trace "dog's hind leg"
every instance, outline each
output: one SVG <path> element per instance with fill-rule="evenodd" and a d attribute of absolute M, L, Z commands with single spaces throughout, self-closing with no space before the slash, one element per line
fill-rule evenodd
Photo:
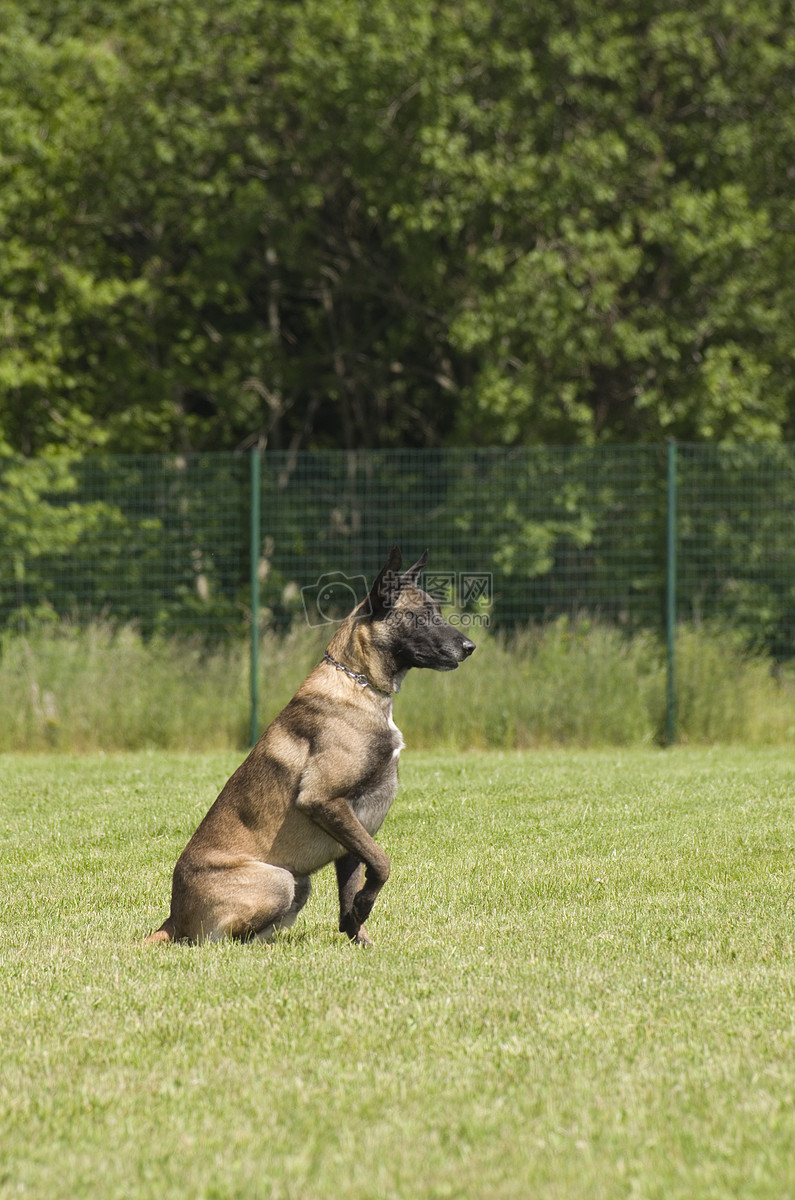
<path fill-rule="evenodd" d="M 295 885 L 293 901 L 288 910 L 283 915 L 255 933 L 256 940 L 269 942 L 276 932 L 291 928 L 294 924 L 299 913 L 306 903 L 311 893 L 311 881 L 309 876 L 295 876 L 294 881 Z"/>
<path fill-rule="evenodd" d="M 288 870 L 251 858 L 245 858 L 222 865 L 217 862 L 197 870 L 175 871 L 175 886 L 172 898 L 172 914 L 170 920 L 177 938 L 195 942 L 207 940 L 216 941 L 229 937 L 247 940 L 254 937 L 269 936 L 282 921 L 291 922 L 309 895 L 308 880 L 303 877 L 299 880 Z"/>

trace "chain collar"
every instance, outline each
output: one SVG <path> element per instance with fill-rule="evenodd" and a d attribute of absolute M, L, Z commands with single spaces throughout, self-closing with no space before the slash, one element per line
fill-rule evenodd
<path fill-rule="evenodd" d="M 391 694 L 376 686 L 365 674 L 356 672 L 346 665 L 332 658 L 328 652 L 324 652 L 324 660 L 353 679 L 356 684 L 363 689 L 369 687 L 379 694 L 391 698 Z"/>

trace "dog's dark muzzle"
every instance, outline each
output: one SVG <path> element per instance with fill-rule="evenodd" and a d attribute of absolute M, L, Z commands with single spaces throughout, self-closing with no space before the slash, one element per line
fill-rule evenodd
<path fill-rule="evenodd" d="M 460 642 L 453 648 L 451 668 L 454 669 L 473 653 L 476 648 L 476 644 L 467 638 L 462 638 Z"/>

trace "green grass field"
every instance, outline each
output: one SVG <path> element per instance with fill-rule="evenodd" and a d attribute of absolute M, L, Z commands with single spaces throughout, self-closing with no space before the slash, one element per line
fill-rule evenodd
<path fill-rule="evenodd" d="M 139 940 L 165 916 L 172 862 L 239 755 L 0 756 L 2 864 L 0 1055 L 0 1196 L 45 1198 L 358 1200 L 630 1198 L 783 1197 L 795 1194 L 795 761 L 788 750 L 704 749 L 452 754 L 404 752 L 401 791 L 380 837 L 394 870 L 368 925 L 377 947 L 358 951 L 335 932 L 333 873 L 323 872 L 297 926 L 272 946 L 142 947 Z"/>

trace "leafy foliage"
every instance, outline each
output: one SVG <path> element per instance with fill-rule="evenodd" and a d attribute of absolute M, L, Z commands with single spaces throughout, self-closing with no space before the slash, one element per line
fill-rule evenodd
<path fill-rule="evenodd" d="M 660 0 L 622 0 L 608 9 L 580 0 L 491 3 L 487 0 L 310 0 L 276 5 L 272 0 L 94 2 L 5 0 L 0 7 L 0 449 L 37 455 L 50 445 L 121 450 L 228 448 L 255 441 L 272 447 L 619 441 L 660 438 L 740 440 L 793 436 L 795 400 L 791 346 L 794 142 L 791 8 L 781 0 L 717 0 L 685 9 Z"/>

